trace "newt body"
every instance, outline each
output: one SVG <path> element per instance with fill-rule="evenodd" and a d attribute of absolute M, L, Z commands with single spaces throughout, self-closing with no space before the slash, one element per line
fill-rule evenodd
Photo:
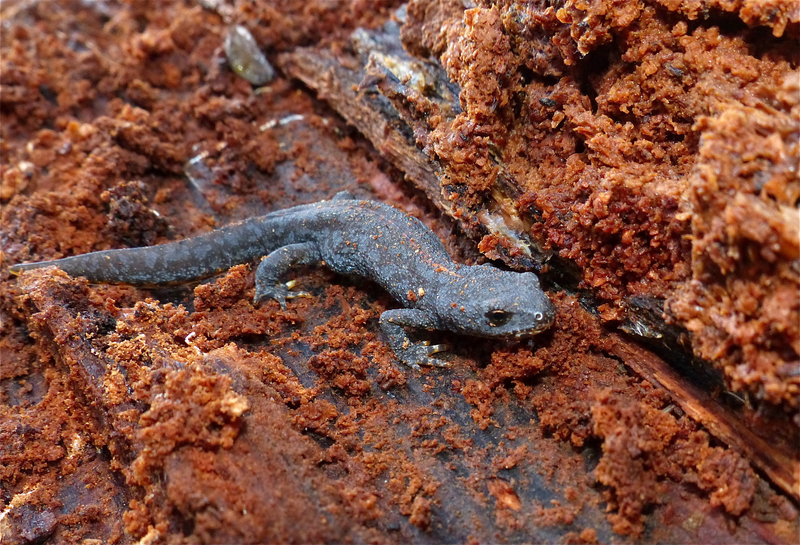
<path fill-rule="evenodd" d="M 472 336 L 527 338 L 548 328 L 554 320 L 555 308 L 541 289 L 536 274 L 508 272 L 487 265 L 471 266 L 456 264 L 449 256 L 440 240 L 420 221 L 389 206 L 373 201 L 355 200 L 345 192 L 328 201 L 299 206 L 253 218 L 195 237 L 158 246 L 102 251 L 51 261 L 15 265 L 10 268 L 14 272 L 56 265 L 72 276 L 85 276 L 90 282 L 141 285 L 169 285 L 210 277 L 238 264 L 249 262 L 264 256 L 257 269 L 255 303 L 272 297 L 285 307 L 285 299 L 303 294 L 290 291 L 293 284 L 281 284 L 278 279 L 295 264 L 323 263 L 335 272 L 362 276 L 377 282 L 406 308 L 385 311 L 380 318 L 380 325 L 396 355 L 410 367 L 443 364 L 429 356 L 445 347 L 411 342 L 403 328 L 410 327 L 432 330 L 447 330 Z"/>

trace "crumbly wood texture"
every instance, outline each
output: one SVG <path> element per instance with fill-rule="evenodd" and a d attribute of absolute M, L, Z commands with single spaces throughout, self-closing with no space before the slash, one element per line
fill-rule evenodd
<path fill-rule="evenodd" d="M 399 2 L 233 0 L 98 2 L 11 0 L 2 3 L 0 141 L 0 542 L 7 543 L 452 542 L 793 542 L 799 532 L 794 490 L 761 465 L 790 448 L 789 469 L 797 468 L 788 365 L 762 400 L 759 391 L 781 353 L 791 365 L 791 330 L 778 324 L 781 296 L 760 298 L 795 281 L 784 264 L 791 237 L 775 210 L 795 212 L 790 174 L 797 138 L 784 120 L 797 118 L 786 81 L 796 68 L 797 4 L 785 2 L 564 3 L 554 10 L 507 2 L 465 10 L 461 1 L 410 3 L 388 42 L 380 36 Z M 429 340 L 448 344 L 450 369 L 409 372 L 396 360 L 378 326 L 379 315 L 396 306 L 379 286 L 310 266 L 289 273 L 311 297 L 254 306 L 254 266 L 241 265 L 201 285 L 155 290 L 93 284 L 50 270 L 10 277 L 8 264 L 180 240 L 241 219 L 332 197 L 342 190 L 399 207 L 430 226 L 456 261 L 475 265 L 487 256 L 542 272 L 557 310 L 555 325 L 530 344 L 501 343 L 443 334 Z M 238 76 L 225 59 L 224 38 L 235 24 L 244 26 L 279 73 L 261 89 Z M 687 327 L 725 371 L 740 357 L 730 394 L 704 363 L 681 357 Z M 769 449 L 749 452 L 717 426 L 732 414 L 747 431 L 768 436 Z M 606 329 L 617 321 L 641 339 L 662 340 L 661 358 Z M 665 364 L 681 364 L 675 384 L 664 378 Z M 744 374 L 753 356 L 764 358 L 757 375 Z M 663 324 L 664 299 L 668 297 L 675 324 Z M 724 299 L 741 284 L 752 298 Z M 729 312 L 713 320 L 704 304 Z M 726 344 L 720 330 L 739 332 Z"/>

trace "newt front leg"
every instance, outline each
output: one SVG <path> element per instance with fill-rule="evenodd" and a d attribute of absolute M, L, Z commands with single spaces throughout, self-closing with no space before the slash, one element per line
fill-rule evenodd
<path fill-rule="evenodd" d="M 380 325 L 382 330 L 387 337 L 390 346 L 401 361 L 410 367 L 418 370 L 423 365 L 443 367 L 448 366 L 448 363 L 430 357 L 432 354 L 446 350 L 449 346 L 442 344 L 431 345 L 426 342 L 412 343 L 403 327 L 412 327 L 432 331 L 439 328 L 435 318 L 430 314 L 424 311 L 416 309 L 395 309 L 383 312 L 380 317 Z"/>

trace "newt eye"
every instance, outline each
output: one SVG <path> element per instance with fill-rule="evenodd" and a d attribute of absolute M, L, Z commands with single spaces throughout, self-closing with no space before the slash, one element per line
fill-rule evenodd
<path fill-rule="evenodd" d="M 513 317 L 513 313 L 500 309 L 495 309 L 487 312 L 485 316 L 488 320 L 490 327 L 497 327 L 502 326 L 508 323 Z"/>

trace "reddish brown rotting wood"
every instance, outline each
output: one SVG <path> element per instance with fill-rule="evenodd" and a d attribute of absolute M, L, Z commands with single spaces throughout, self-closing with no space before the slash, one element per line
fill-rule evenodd
<path fill-rule="evenodd" d="M 610 351 L 638 374 L 670 392 L 672 398 L 689 416 L 702 425 L 715 437 L 743 455 L 762 471 L 778 486 L 800 502 L 800 453 L 796 450 L 788 452 L 777 447 L 755 433 L 731 411 L 725 407 L 706 392 L 697 387 L 683 377 L 666 362 L 650 351 L 642 348 L 630 340 L 613 333 Z"/>
<path fill-rule="evenodd" d="M 322 306 L 299 302 L 291 313 L 250 308 L 246 267 L 238 268 L 195 292 L 195 309 L 140 302 L 148 296 L 186 303 L 163 293 L 89 287 L 88 297 L 98 309 L 120 306 L 121 324 L 149 341 L 141 355 L 186 351 L 202 372 L 182 383 L 180 370 L 138 394 L 156 399 L 145 423 L 151 447 L 160 448 L 181 435 L 180 426 L 159 427 L 159 414 L 174 425 L 198 406 L 180 385 L 218 385 L 234 412 L 244 407 L 222 387 L 229 376 L 236 396 L 247 386 L 251 411 L 274 417 L 270 425 L 239 433 L 230 449 L 194 444 L 194 439 L 224 440 L 213 426 L 199 426 L 197 436 L 167 456 L 166 481 L 154 470 L 151 491 L 170 484 L 169 540 L 202 539 L 205 531 L 242 530 L 256 541 L 278 512 L 259 502 L 259 491 L 275 486 L 264 466 L 316 473 L 319 479 L 274 479 L 289 491 L 322 490 L 327 480 L 340 495 L 332 521 L 344 533 L 370 526 L 354 540 L 412 542 L 451 541 L 456 530 L 481 541 L 613 541 L 606 514 L 618 529 L 655 542 L 793 542 L 798 518 L 792 503 L 755 474 L 737 450 L 719 446 L 661 390 L 628 370 L 593 333 L 594 346 L 581 345 L 592 326 L 573 298 L 554 293 L 564 311 L 561 321 L 531 347 L 493 347 L 481 340 L 463 339 L 452 370 L 409 375 L 396 365 L 371 328 L 385 295 L 314 270 L 299 273 Z M 327 110 L 283 76 L 259 91 L 234 75 L 215 52 L 230 21 L 246 25 L 269 56 L 323 41 L 336 59 L 351 50 L 342 45 L 355 26 L 376 27 L 383 15 L 370 4 L 366 17 L 330 7 L 330 2 L 233 1 L 225 17 L 194 5 L 137 2 L 104 5 L 22 1 L 25 20 L 10 21 L 2 40 L 9 90 L 2 98 L 5 172 L 0 197 L 6 203 L 2 232 L 6 259 L 38 259 L 151 240 L 151 208 L 170 220 L 180 238 L 212 226 L 182 199 L 184 161 L 202 154 L 229 191 L 216 203 L 229 220 L 331 196 L 338 177 L 373 198 L 384 198 L 441 226 L 440 218 L 389 181 L 397 172 L 376 172 L 384 162 Z M 561 129 L 577 120 L 587 145 L 605 151 L 592 159 L 617 161 L 626 153 L 660 153 L 652 138 L 627 139 L 625 124 L 641 122 L 636 113 L 616 118 L 609 104 L 647 106 L 646 85 L 614 86 L 624 81 L 648 84 L 648 67 L 656 66 L 655 84 L 684 115 L 690 84 L 698 74 L 670 44 L 679 39 L 696 48 L 694 61 L 707 67 L 716 40 L 731 52 L 710 66 L 723 70 L 723 81 L 738 87 L 737 75 L 763 77 L 777 72 L 731 70 L 727 62 L 750 54 L 740 39 L 747 31 L 728 16 L 723 33 L 715 35 L 719 6 L 680 37 L 682 24 L 665 29 L 647 3 L 642 17 L 623 33 L 594 12 L 587 29 L 575 8 L 562 14 L 518 11 L 501 21 L 482 4 L 462 28 L 463 2 L 435 2 L 444 12 L 420 18 L 426 2 L 413 0 L 408 13 L 418 20 L 403 32 L 422 59 L 441 54 L 450 39 L 483 56 L 481 28 L 502 39 L 497 22 L 537 34 L 514 44 L 533 61 L 519 81 L 530 87 L 518 119 L 538 122 L 546 139 L 504 149 L 500 140 L 473 132 L 452 133 L 462 151 L 488 153 L 488 158 L 534 153 L 546 180 L 559 183 L 525 194 L 491 192 L 504 203 L 474 218 L 463 176 L 440 191 L 437 162 L 409 160 L 403 168 L 413 180 L 433 171 L 429 194 L 479 239 L 496 216 L 521 211 L 537 222 L 540 205 L 564 204 L 575 225 L 548 225 L 550 235 L 570 243 L 571 232 L 594 229 L 593 214 L 611 212 L 598 231 L 613 230 L 616 213 L 600 195 L 587 205 L 572 195 L 546 156 L 568 148 L 567 165 L 579 166 L 588 153 L 570 149 Z M 108 328 L 102 311 L 69 323 L 80 281 L 62 283 L 64 298 L 36 312 L 17 303 L 23 282 L 3 276 L 0 287 L 3 378 L 2 456 L 19 456 L 2 470 L 16 479 L 8 489 L 23 506 L 21 528 L 39 526 L 32 540 L 51 532 L 52 516 L 31 517 L 41 504 L 27 486 L 70 500 L 69 486 L 83 484 L 70 469 L 78 459 L 61 449 L 72 444 L 57 432 L 104 413 L 83 452 L 88 454 L 126 424 L 114 409 L 131 380 L 108 370 L 128 356 L 133 377 L 141 359 L 126 338 L 97 353 L 97 335 L 59 346 L 46 336 Z M 437 97 L 414 95 L 388 76 L 374 87 L 360 86 L 361 77 L 339 90 L 399 108 L 376 120 L 375 147 L 385 156 L 420 153 L 414 138 L 429 131 L 410 114 Z M 600 54 L 627 42 L 657 44 L 645 62 L 611 60 L 616 71 L 601 79 L 594 106 L 575 85 L 539 79 L 537 70 L 567 70 L 559 57 L 572 62 L 569 29 L 587 52 L 611 36 Z M 137 535 L 147 532 L 147 506 L 123 500 L 108 512 L 67 507 L 55 540 L 65 532 L 77 543 L 98 515 L 128 522 Z M 691 463 L 682 465 L 669 438 L 682 439 L 700 437 L 704 457 L 728 462 L 740 473 L 694 487 Z M 515 263 L 515 243 L 497 218 L 480 250 Z M 459 82 L 481 100 L 487 63 L 471 63 Z M 706 166 L 731 155 L 726 139 L 736 122 L 716 125 L 722 146 L 708 150 Z M 120 477 L 123 447 L 95 459 L 101 474 Z M 82 357 L 95 378 L 105 364 L 105 391 L 88 386 L 70 353 Z M 275 460 L 275 437 L 289 438 L 288 456 L 310 445 L 311 457 Z M 621 280 L 601 271 L 589 282 L 599 290 L 619 289 Z M 113 189 L 141 178 L 149 202 Z M 619 248 L 634 245 L 653 256 L 648 237 L 633 233 Z M 114 228 L 131 217 L 114 205 L 133 200 L 131 232 Z M 598 124 L 590 110 L 596 105 L 621 124 Z M 441 227 L 437 232 L 453 249 L 466 242 Z M 177 320 L 160 336 L 148 319 Z M 732 506 L 716 507 L 714 495 L 728 488 Z M 608 265 L 601 235 L 594 269 Z M 276 525 L 296 531 L 298 517 L 288 514 Z M 586 469 L 601 460 L 602 487 Z M 217 479 L 226 473 L 244 486 L 237 491 Z M 205 504 L 208 489 L 221 491 L 218 504 Z M 242 501 L 248 511 L 213 510 Z M 692 144 L 673 133 L 666 146 Z M 779 52 L 765 41 L 764 63 Z M 232 376 L 240 364 L 255 381 Z M 649 116 L 648 129 L 661 127 L 664 118 Z M 103 191 L 112 194 L 110 224 Z M 46 337 L 29 337 L 38 323 Z M 583 177 L 595 191 L 600 178 Z M 134 486 L 118 480 L 124 496 Z M 110 21 L 98 11 L 107 7 L 114 13 Z M 323 5 L 319 19 L 306 14 Z M 566 111 L 578 99 L 584 109 Z M 282 129 L 298 138 L 277 138 Z M 221 512 L 234 517 L 219 525 Z M 589 63 L 605 57 L 589 52 Z M 707 231 L 712 248 L 717 230 Z M 651 64 L 667 53 L 675 58 Z"/>

